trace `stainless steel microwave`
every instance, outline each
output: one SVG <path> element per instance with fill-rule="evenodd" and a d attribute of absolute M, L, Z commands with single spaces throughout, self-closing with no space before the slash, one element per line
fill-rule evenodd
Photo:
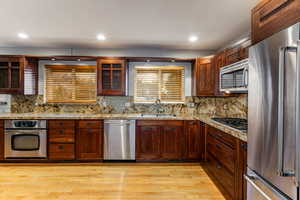
<path fill-rule="evenodd" d="M 219 87 L 221 92 L 232 93 L 247 93 L 248 91 L 248 59 L 244 59 L 244 60 L 238 62 L 221 68 L 220 73 L 220 83 Z"/>

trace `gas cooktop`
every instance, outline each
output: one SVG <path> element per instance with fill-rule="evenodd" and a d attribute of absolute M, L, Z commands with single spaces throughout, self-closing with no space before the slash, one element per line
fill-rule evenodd
<path fill-rule="evenodd" d="M 211 119 L 217 122 L 228 126 L 242 131 L 247 131 L 247 127 L 248 127 L 247 121 L 246 119 L 238 118 L 213 118 Z"/>

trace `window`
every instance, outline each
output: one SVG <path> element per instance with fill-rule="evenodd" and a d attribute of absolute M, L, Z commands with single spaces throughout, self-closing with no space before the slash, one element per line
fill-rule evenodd
<path fill-rule="evenodd" d="M 45 96 L 46 102 L 51 103 L 91 103 L 96 102 L 96 98 L 97 94 L 96 91 L 97 87 L 96 80 L 97 76 L 96 71 L 96 66 L 81 66 L 59 65 L 47 65 L 45 72 Z"/>
<path fill-rule="evenodd" d="M 135 103 L 152 103 L 159 99 L 160 99 L 162 103 L 180 103 L 184 102 L 185 97 L 184 84 L 184 67 L 179 66 L 175 66 L 153 67 L 146 66 L 142 67 L 135 67 L 135 76 L 134 99 Z"/>

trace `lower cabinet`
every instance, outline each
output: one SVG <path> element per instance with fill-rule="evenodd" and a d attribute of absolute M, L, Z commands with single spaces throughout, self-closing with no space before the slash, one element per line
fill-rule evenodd
<path fill-rule="evenodd" d="M 3 160 L 4 158 L 4 121 L 2 120 L 0 120 L 0 160 Z"/>
<path fill-rule="evenodd" d="M 206 128 L 206 167 L 208 174 L 212 176 L 217 183 L 217 184 L 228 199 L 235 200 L 240 200 L 245 199 L 245 188 L 243 175 L 246 169 L 246 149 L 242 148 L 247 144 L 246 143 L 217 129 L 214 128 L 207 125 Z"/>
<path fill-rule="evenodd" d="M 205 129 L 205 124 L 199 121 L 195 120 L 191 120 L 189 121 L 185 121 L 184 127 L 186 143 L 186 151 L 184 159 L 187 160 L 196 161 L 200 161 L 204 159 L 205 135 L 204 137 Z"/>
<path fill-rule="evenodd" d="M 103 139 L 103 120 L 81 120 L 77 121 L 73 120 L 48 120 L 48 136 L 49 146 L 48 150 L 49 160 L 102 160 L 102 151 L 103 147 L 102 143 Z"/>
<path fill-rule="evenodd" d="M 182 160 L 199 161 L 204 158 L 204 147 L 205 143 L 204 134 L 204 124 L 196 120 L 187 121 L 183 121 L 175 120 L 174 121 L 164 120 L 151 121 L 145 120 L 138 120 L 136 124 L 136 161 L 164 161 L 173 160 L 177 161 Z"/>
<path fill-rule="evenodd" d="M 76 141 L 76 159 L 79 160 L 102 160 L 103 158 L 103 126 L 103 121 L 101 120 L 89 121 L 82 120 L 78 122 Z"/>
<path fill-rule="evenodd" d="M 49 120 L 48 123 L 48 154 L 49 160 L 74 160 L 75 158 L 75 120 Z"/>
<path fill-rule="evenodd" d="M 185 152 L 184 126 L 184 122 L 175 120 L 173 121 L 166 121 L 159 120 L 153 121 L 147 120 L 138 120 L 136 123 L 136 161 L 159 161 L 178 160 L 182 160 Z"/>

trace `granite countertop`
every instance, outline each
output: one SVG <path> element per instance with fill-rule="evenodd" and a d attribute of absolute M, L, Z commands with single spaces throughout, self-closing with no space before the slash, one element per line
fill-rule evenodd
<path fill-rule="evenodd" d="M 80 114 L 75 114 L 43 113 L 0 113 L 0 119 L 112 119 L 129 119 L 162 120 L 198 120 L 211 126 L 221 130 L 226 133 L 238 138 L 246 142 L 247 140 L 247 133 L 216 122 L 211 119 L 214 116 L 204 115 L 187 115 L 165 116 L 159 117 L 147 116 L 143 116 L 140 114 L 96 114 L 92 115 Z"/>

